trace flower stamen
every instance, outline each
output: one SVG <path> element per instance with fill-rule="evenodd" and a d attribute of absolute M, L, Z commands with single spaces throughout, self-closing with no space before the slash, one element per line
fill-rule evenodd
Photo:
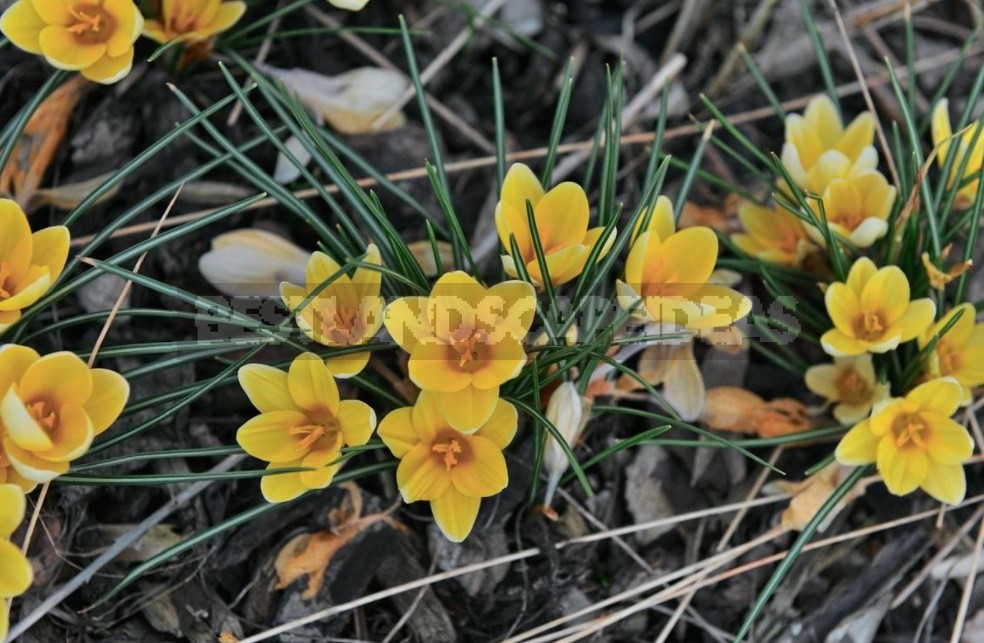
<path fill-rule="evenodd" d="M 452 467 L 456 466 L 459 462 L 456 456 L 462 453 L 463 449 L 461 445 L 457 439 L 452 438 L 444 442 L 435 443 L 432 447 L 432 451 L 439 454 L 443 454 L 443 460 L 447 471 L 450 471 Z"/>
<path fill-rule="evenodd" d="M 46 406 L 44 402 L 40 401 L 28 405 L 29 412 L 35 420 L 39 424 L 44 428 L 49 431 L 53 429 L 57 421 L 57 417 L 54 411 L 46 412 Z"/>
<path fill-rule="evenodd" d="M 927 447 L 923 434 L 925 426 L 921 420 L 911 415 L 903 415 L 896 420 L 894 430 L 896 438 L 896 446 L 902 447 L 911 442 L 919 449 L 925 451 Z"/>
<path fill-rule="evenodd" d="M 315 424 L 309 424 L 292 427 L 288 430 L 288 434 L 292 437 L 304 436 L 298 440 L 298 447 L 304 449 L 308 449 L 321 438 L 326 436 L 329 432 L 328 428 L 323 425 Z"/>

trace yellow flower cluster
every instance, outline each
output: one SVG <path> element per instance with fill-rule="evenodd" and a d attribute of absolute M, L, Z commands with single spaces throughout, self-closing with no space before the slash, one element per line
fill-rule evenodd
<path fill-rule="evenodd" d="M 888 218 L 896 200 L 896 190 L 876 168 L 879 156 L 873 146 L 874 120 L 870 114 L 862 113 L 846 129 L 832 101 L 824 95 L 811 100 L 803 115 L 793 114 L 786 119 L 782 161 L 792 180 L 800 189 L 818 196 L 820 200 L 808 200 L 817 220 L 825 221 L 834 234 L 855 248 L 866 249 L 888 233 Z M 739 217 L 745 232 L 734 235 L 733 240 L 743 251 L 764 261 L 785 265 L 799 266 L 815 246 L 825 246 L 826 240 L 821 230 L 780 207 L 762 207 L 746 201 L 740 206 Z M 780 180 L 778 190 L 788 194 L 790 187 Z"/>
<path fill-rule="evenodd" d="M 23 520 L 25 511 L 25 500 L 23 492 L 18 486 L 11 484 L 0 484 L 0 641 L 6 640 L 9 624 L 9 599 L 16 597 L 27 591 L 33 581 L 33 571 L 31 565 L 20 549 L 9 540 L 11 536 Z"/>
<path fill-rule="evenodd" d="M 864 256 L 853 264 L 845 282 L 832 282 L 825 292 L 826 308 L 834 326 L 820 338 L 824 350 L 835 358 L 833 364 L 814 366 L 805 372 L 807 388 L 835 404 L 833 414 L 839 422 L 853 426 L 837 446 L 836 457 L 843 465 L 876 465 L 889 491 L 900 496 L 920 488 L 942 502 L 956 504 L 963 500 L 966 486 L 962 464 L 972 455 L 973 443 L 966 428 L 950 419 L 961 404 L 970 403 L 970 388 L 984 383 L 984 369 L 980 366 L 984 353 L 984 325 L 974 323 L 975 309 L 968 303 L 953 309 L 934 324 L 935 306 L 931 299 L 910 300 L 909 280 L 896 265 L 879 268 Z M 910 390 L 903 398 L 889 398 L 889 386 L 877 378 L 871 355 L 885 353 L 915 338 L 923 349 L 936 339 L 927 364 L 924 383 Z"/>
<path fill-rule="evenodd" d="M 97 83 L 112 84 L 124 78 L 132 68 L 135 42 L 141 33 L 162 44 L 176 41 L 188 44 L 208 43 L 218 34 L 232 27 L 243 15 L 247 4 L 239 0 L 162 0 L 159 15 L 145 21 L 134 0 L 16 0 L 0 19 L 0 30 L 13 44 L 27 52 L 43 56 L 48 63 L 59 69 L 79 72 L 86 78 Z"/>

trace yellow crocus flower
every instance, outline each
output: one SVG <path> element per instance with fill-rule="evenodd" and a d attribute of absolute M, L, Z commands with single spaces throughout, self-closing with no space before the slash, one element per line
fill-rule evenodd
<path fill-rule="evenodd" d="M 971 457 L 974 447 L 973 440 L 965 428 L 950 418 L 960 406 L 962 394 L 961 385 L 952 378 L 942 378 L 929 381 L 915 388 L 903 398 L 893 398 L 877 406 L 870 418 L 859 423 L 843 437 L 835 452 L 838 462 L 847 465 L 875 464 L 889 491 L 895 495 L 905 495 L 919 488 L 944 504 L 958 504 L 965 498 L 966 482 L 962 463 Z"/>
<path fill-rule="evenodd" d="M 588 229 L 590 210 L 586 194 L 581 186 L 571 182 L 560 183 L 546 193 L 531 168 L 521 163 L 512 164 L 505 178 L 495 215 L 495 222 L 500 240 L 507 252 L 502 257 L 504 271 L 511 277 L 518 277 L 516 261 L 522 262 L 532 280 L 539 285 L 544 281 L 535 252 L 526 203 L 530 202 L 552 285 L 559 285 L 575 279 L 583 270 L 591 250 L 600 238 L 605 228 Z M 616 238 L 614 229 L 604 243 L 599 259 L 607 253 Z M 513 256 L 510 236 L 515 237 L 520 256 Z"/>
<path fill-rule="evenodd" d="M 145 21 L 133 0 L 18 0 L 0 17 L 0 30 L 14 44 L 27 52 L 44 56 L 48 63 L 60 69 L 80 72 L 84 77 L 97 83 L 110 84 L 117 82 L 130 72 L 134 55 L 134 43 L 141 33 Z"/>
<path fill-rule="evenodd" d="M 337 8 L 350 11 L 360 11 L 368 2 L 368 0 L 328 0 L 329 4 Z"/>
<path fill-rule="evenodd" d="M 342 274 L 307 303 L 296 316 L 297 324 L 310 339 L 323 345 L 336 348 L 343 348 L 364 345 L 370 341 L 382 325 L 384 301 L 380 295 L 381 272 L 359 266 L 351 276 Z M 306 284 L 300 286 L 285 282 L 281 284 L 281 295 L 288 308 L 293 311 L 313 292 L 340 270 L 340 266 L 323 252 L 314 252 L 306 265 Z M 348 378 L 361 372 L 368 362 L 370 355 L 369 350 L 326 358 L 326 363 L 336 378 Z M 381 265 L 380 252 L 374 244 L 369 244 L 365 264 Z"/>
<path fill-rule="evenodd" d="M 875 372 L 871 355 L 863 354 L 856 356 L 835 358 L 832 364 L 823 364 L 810 367 L 804 374 L 805 383 L 809 390 L 835 404 L 833 411 L 834 418 L 843 425 L 851 425 L 867 417 L 875 404 L 889 396 L 889 386 L 878 381 Z"/>
<path fill-rule="evenodd" d="M 911 301 L 909 283 L 904 273 L 896 266 L 888 266 L 878 269 L 870 259 L 862 257 L 852 265 L 846 282 L 832 282 L 825 294 L 826 309 L 835 327 L 821 336 L 822 348 L 831 356 L 859 355 L 866 352 L 883 353 L 915 338 L 931 324 L 935 315 L 935 304 L 928 298 Z"/>
<path fill-rule="evenodd" d="M 465 432 L 474 432 L 486 422 L 496 408 L 501 385 L 517 376 L 526 363 L 526 355 L 522 341 L 531 326 L 536 306 L 534 289 L 530 284 L 520 281 L 508 281 L 486 288 L 464 272 L 456 271 L 444 275 L 435 284 L 429 297 L 406 297 L 395 301 L 386 308 L 384 323 L 391 336 L 410 356 L 408 365 L 409 377 L 422 390 L 433 392 L 434 402 L 454 429 Z"/>
<path fill-rule="evenodd" d="M 110 427 L 120 415 L 129 397 L 129 385 L 121 375 L 106 369 L 90 369 L 75 353 L 59 352 L 41 357 L 34 349 L 18 345 L 8 344 L 0 347 L 0 422 L 3 435 L 2 449 L 10 464 L 20 477 L 35 483 L 47 482 L 67 472 L 70 462 L 84 455 L 94 438 Z"/>
<path fill-rule="evenodd" d="M 175 41 L 191 44 L 204 42 L 227 30 L 240 20 L 246 9 L 246 3 L 239 0 L 224 1 L 220 0 L 163 0 L 157 18 L 147 20 L 143 30 L 144 34 L 156 42 L 163 44 Z"/>
<path fill-rule="evenodd" d="M 437 525 L 450 541 L 462 542 L 472 530 L 482 499 L 497 494 L 508 485 L 508 472 L 502 450 L 511 442 L 516 432 L 519 417 L 514 406 L 498 398 L 492 412 L 472 434 L 463 434 L 449 425 L 436 395 L 423 390 L 414 406 L 397 409 L 388 414 L 380 423 L 379 437 L 400 461 L 396 475 L 399 489 L 405 502 L 429 501 Z"/>
<path fill-rule="evenodd" d="M 751 301 L 733 289 L 711 282 L 718 253 L 718 239 L 710 228 L 697 226 L 671 233 L 662 223 L 654 227 L 651 220 L 649 227 L 636 238 L 631 247 L 625 269 L 625 281 L 616 281 L 618 304 L 628 310 L 641 298 L 643 306 L 635 308 L 635 314 L 643 320 L 697 330 L 729 325 L 748 314 L 751 309 Z M 661 237 L 670 232 L 666 238 Z"/>
<path fill-rule="evenodd" d="M 738 216 L 745 232 L 732 235 L 733 242 L 744 252 L 763 261 L 776 264 L 792 266 L 800 266 L 805 258 L 814 247 L 810 239 L 802 220 L 782 207 L 764 207 L 747 200 L 740 203 Z"/>
<path fill-rule="evenodd" d="M 856 175 L 832 180 L 822 194 L 823 212 L 830 230 L 857 248 L 866 249 L 888 232 L 888 218 L 896 199 L 896 188 L 890 185 L 882 174 L 875 170 L 866 170 Z M 807 231 L 811 238 L 820 245 L 825 246 L 825 240 L 820 229 L 813 226 L 807 226 Z M 821 217 L 820 205 L 814 200 L 809 202 L 819 221 Z"/>
<path fill-rule="evenodd" d="M 46 293 L 61 274 L 67 259 L 70 241 L 69 230 L 63 226 L 55 226 L 43 229 L 32 234 L 27 218 L 22 209 L 12 200 L 0 199 L 0 296 L 0 335 L 20 318 L 22 310 L 32 305 Z"/>
<path fill-rule="evenodd" d="M 919 349 L 925 348 L 931 341 L 958 313 L 962 313 L 946 333 L 941 337 L 928 357 L 926 375 L 930 378 L 952 376 L 962 387 L 962 404 L 969 404 L 971 400 L 971 389 L 984 383 L 984 323 L 975 323 L 976 311 L 971 303 L 964 303 L 951 310 L 918 338 Z"/>
<path fill-rule="evenodd" d="M 22 490 L 14 485 L 0 483 L 0 641 L 5 641 L 9 625 L 8 600 L 26 592 L 33 582 L 33 571 L 29 562 L 19 548 L 8 540 L 23 520 L 25 511 L 25 499 Z"/>
<path fill-rule="evenodd" d="M 811 99 L 803 115 L 793 114 L 787 117 L 785 123 L 785 141 L 780 158 L 794 182 L 802 188 L 821 195 L 832 179 L 875 168 L 877 164 L 877 152 L 873 146 L 875 123 L 871 114 L 867 112 L 861 113 L 846 129 L 832 101 L 824 94 Z"/>
<path fill-rule="evenodd" d="M 264 365 L 252 364 L 241 367 L 237 376 L 241 386 L 260 414 L 246 422 L 237 432 L 237 441 L 248 454 L 270 463 L 267 469 L 308 468 L 313 470 L 266 475 L 261 480 L 261 491 L 268 502 L 286 502 L 311 489 L 320 489 L 328 486 L 341 466 L 341 447 L 365 445 L 375 428 L 376 416 L 372 408 L 359 400 L 341 400 L 338 388 L 329 369 L 319 357 L 312 353 L 304 353 L 293 360 L 288 372 Z"/>
<path fill-rule="evenodd" d="M 948 179 L 948 186 L 952 187 L 956 183 L 981 172 L 984 161 L 984 129 L 978 136 L 976 142 L 972 142 L 979 123 L 972 123 L 958 138 L 954 139 L 948 109 L 948 101 L 942 98 L 933 109 L 931 126 L 933 143 L 937 148 L 937 159 L 940 166 L 944 165 L 951 144 L 955 143 L 957 147 Z M 973 203 L 978 190 L 979 178 L 958 189 L 955 206 L 962 209 L 969 208 Z M 967 163 L 962 177 L 955 176 L 965 158 Z"/>

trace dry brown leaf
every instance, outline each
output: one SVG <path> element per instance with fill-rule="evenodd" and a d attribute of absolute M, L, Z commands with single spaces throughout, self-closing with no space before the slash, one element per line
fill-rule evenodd
<path fill-rule="evenodd" d="M 86 198 L 98 187 L 113 176 L 116 172 L 110 172 L 95 177 L 91 179 L 75 183 L 61 185 L 36 191 L 36 198 L 39 203 L 50 205 L 58 209 L 67 210 L 73 209 Z M 114 197 L 119 191 L 122 183 L 117 183 L 96 200 L 94 204 L 102 203 Z"/>
<path fill-rule="evenodd" d="M 787 493 L 793 495 L 789 505 L 782 515 L 780 524 L 787 529 L 801 531 L 813 518 L 822 506 L 853 469 L 839 464 L 835 462 L 825 467 L 815 474 L 799 482 L 794 482 L 779 480 L 771 483 L 763 490 L 768 494 Z M 859 482 L 848 493 L 845 497 L 825 519 L 819 527 L 819 531 L 824 531 L 830 524 L 838 512 L 859 496 L 863 495 L 865 488 L 864 484 Z"/>
<path fill-rule="evenodd" d="M 930 259 L 928 252 L 924 252 L 921 256 L 922 263 L 927 273 L 931 287 L 938 290 L 944 290 L 947 285 L 952 281 L 958 278 L 970 269 L 973 264 L 972 260 L 963 261 L 952 266 L 945 272 L 935 266 Z M 953 244 L 945 247 L 940 256 L 941 263 L 945 263 Z"/>
<path fill-rule="evenodd" d="M 720 206 L 701 206 L 689 201 L 685 203 L 679 219 L 678 228 L 684 228 L 698 226 L 704 226 L 723 231 L 730 231 L 736 219 L 740 197 L 730 193 Z"/>
<path fill-rule="evenodd" d="M 239 639 L 232 632 L 224 631 L 219 634 L 218 639 L 218 643 L 238 643 Z"/>
<path fill-rule="evenodd" d="M 437 277 L 441 272 L 438 268 L 434 253 L 434 247 L 429 240 L 424 240 L 407 243 L 407 246 L 426 277 Z M 448 266 L 453 266 L 454 262 L 452 244 L 442 241 L 436 241 L 436 246 L 441 263 L 441 268 L 446 270 Z"/>
<path fill-rule="evenodd" d="M 402 524 L 390 517 L 388 511 L 360 517 L 362 505 L 361 492 L 354 484 L 348 483 L 342 486 L 349 492 L 351 500 L 351 508 L 334 509 L 328 515 L 333 526 L 326 530 L 308 534 L 303 534 L 292 539 L 280 550 L 275 561 L 275 569 L 279 579 L 276 589 L 284 589 L 301 577 L 308 576 L 307 587 L 301 595 L 303 599 L 308 600 L 316 596 L 323 585 L 325 572 L 336 554 L 340 550 L 369 526 L 381 521 L 400 531 L 407 530 Z"/>
<path fill-rule="evenodd" d="M 792 398 L 780 398 L 767 402 L 757 395 L 745 389 L 725 386 L 713 388 L 707 391 L 705 403 L 700 419 L 712 429 L 732 431 L 767 438 L 793 434 L 809 429 L 811 425 L 804 404 Z"/>
<path fill-rule="evenodd" d="M 28 121 L 6 166 L 0 170 L 0 194 L 13 198 L 26 212 L 30 212 L 38 189 L 67 131 L 71 114 L 77 103 L 95 86 L 80 76 L 75 76 L 63 84 L 44 100 Z"/>

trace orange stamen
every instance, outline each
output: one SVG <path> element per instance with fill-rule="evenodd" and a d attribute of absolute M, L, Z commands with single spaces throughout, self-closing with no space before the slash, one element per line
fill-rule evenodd
<path fill-rule="evenodd" d="M 462 453 L 463 449 L 457 439 L 452 438 L 445 442 L 437 443 L 432 446 L 432 451 L 436 453 L 443 454 L 443 459 L 445 466 L 448 471 L 459 463 L 456 455 Z"/>
<path fill-rule="evenodd" d="M 288 430 L 288 434 L 292 437 L 303 436 L 298 442 L 298 446 L 304 449 L 310 448 L 316 441 L 328 434 L 327 428 L 322 425 L 311 424 L 292 427 Z"/>
<path fill-rule="evenodd" d="M 67 28 L 71 33 L 80 34 L 87 32 L 99 33 L 102 27 L 102 16 L 98 14 L 90 15 L 83 9 L 70 6 L 68 12 L 79 22 Z"/>
<path fill-rule="evenodd" d="M 29 405 L 30 412 L 34 419 L 46 429 L 49 430 L 53 429 L 56 422 L 56 415 L 53 411 L 45 414 L 45 406 L 44 402 L 36 402 Z"/>

